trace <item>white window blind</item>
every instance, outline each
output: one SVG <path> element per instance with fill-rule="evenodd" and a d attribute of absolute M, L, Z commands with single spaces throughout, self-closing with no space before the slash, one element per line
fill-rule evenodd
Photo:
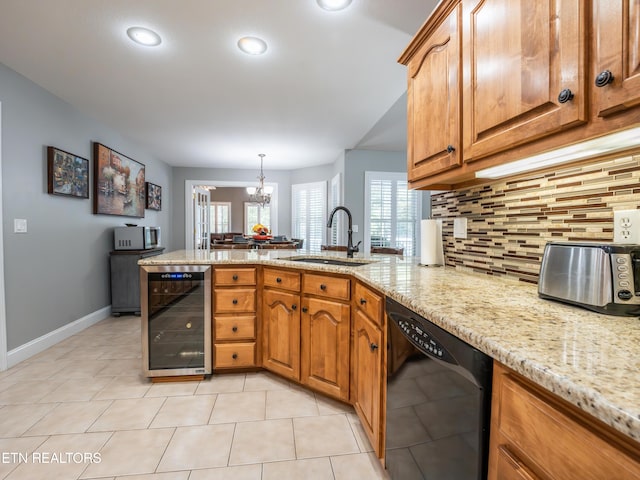
<path fill-rule="evenodd" d="M 327 215 L 327 187 L 326 182 L 313 182 L 315 183 L 300 184 L 292 185 L 292 238 L 295 238 L 304 240 L 303 249 L 310 250 L 320 250 L 320 246 L 325 242 Z"/>
<path fill-rule="evenodd" d="M 405 173 L 389 172 L 365 172 L 365 247 L 367 251 L 374 246 L 404 248 L 404 254 L 408 256 L 414 256 L 418 254 L 418 247 L 419 229 L 421 214 L 420 193 L 414 190 L 409 190 Z"/>
<path fill-rule="evenodd" d="M 251 235 L 255 233 L 252 231 L 253 226 L 259 223 L 267 227 L 271 232 L 271 205 L 266 205 L 263 207 L 258 204 L 249 202 L 244 202 L 244 217 L 245 221 L 244 226 L 244 233 Z"/>
<path fill-rule="evenodd" d="M 226 233 L 231 231 L 231 202 L 211 202 L 210 207 L 210 229 L 211 233 Z"/>

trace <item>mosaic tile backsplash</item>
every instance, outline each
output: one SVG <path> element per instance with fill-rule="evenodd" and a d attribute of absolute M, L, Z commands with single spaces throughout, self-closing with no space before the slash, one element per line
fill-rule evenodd
<path fill-rule="evenodd" d="M 464 267 L 492 275 L 514 276 L 525 282 L 537 283 L 544 246 L 547 241 L 613 241 L 613 210 L 640 209 L 640 154 L 611 160 L 508 180 L 462 190 L 446 192 L 432 195 L 432 219 L 443 219 L 443 234 L 445 261 L 448 266 Z M 454 217 L 466 217 L 468 222 L 467 239 L 453 239 L 453 221 Z"/>

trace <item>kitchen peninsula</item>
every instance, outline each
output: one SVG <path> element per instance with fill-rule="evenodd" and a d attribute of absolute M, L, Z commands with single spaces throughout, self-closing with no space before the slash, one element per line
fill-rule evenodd
<path fill-rule="evenodd" d="M 367 262 L 359 266 L 330 265 L 291 261 L 303 255 L 298 251 L 230 250 L 210 251 L 187 251 L 183 250 L 141 260 L 140 265 L 191 265 L 211 264 L 214 269 L 255 267 L 259 272 L 274 269 L 285 271 L 335 275 L 354 280 L 354 284 L 369 287 L 395 300 L 481 351 L 536 385 L 569 403 L 623 435 L 627 450 L 637 457 L 640 447 L 640 383 L 638 377 L 640 354 L 640 324 L 638 318 L 608 316 L 538 298 L 535 285 L 504 278 L 480 275 L 449 267 L 421 267 L 415 258 L 389 255 L 365 255 L 355 259 Z M 336 258 L 336 251 L 308 255 L 314 257 Z M 256 285 L 262 286 L 261 278 Z"/>

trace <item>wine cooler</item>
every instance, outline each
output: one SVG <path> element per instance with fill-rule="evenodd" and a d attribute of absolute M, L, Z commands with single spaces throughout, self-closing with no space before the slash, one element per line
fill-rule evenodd
<path fill-rule="evenodd" d="M 211 267 L 207 265 L 165 265 L 161 266 L 144 266 L 140 267 L 141 283 L 142 350 L 144 373 L 149 377 L 210 374 L 212 370 L 211 319 Z"/>

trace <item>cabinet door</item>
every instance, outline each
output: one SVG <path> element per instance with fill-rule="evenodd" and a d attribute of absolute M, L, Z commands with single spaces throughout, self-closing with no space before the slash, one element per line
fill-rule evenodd
<path fill-rule="evenodd" d="M 557 480 L 598 480 L 608 478 L 619 480 L 640 480 L 640 464 L 637 443 L 617 432 L 545 390 L 535 385 L 498 363 L 494 361 L 490 439 L 489 467 L 488 480 L 541 478 Z"/>
<path fill-rule="evenodd" d="M 299 308 L 300 296 L 291 293 L 265 289 L 263 295 L 262 323 L 263 335 L 262 349 L 263 353 L 263 367 L 292 379 L 300 381 L 300 313 Z"/>
<path fill-rule="evenodd" d="M 353 373 L 355 377 L 353 382 L 355 389 L 355 399 L 354 406 L 363 427 L 368 436 L 376 454 L 381 458 L 383 447 L 380 434 L 381 416 L 382 355 L 381 347 L 383 339 L 381 329 L 371 322 L 359 308 L 354 315 L 354 343 L 353 347 L 354 361 Z"/>
<path fill-rule="evenodd" d="M 464 103 L 463 122 L 465 161 L 473 161 L 493 153 L 499 152 L 586 121 L 585 60 L 586 56 L 585 1 L 578 0 L 463 0 Z"/>
<path fill-rule="evenodd" d="M 443 172 L 459 166 L 461 162 L 460 141 L 460 113 L 461 109 L 460 84 L 461 78 L 459 13 L 457 7 L 424 43 L 408 63 L 408 88 L 407 92 L 408 108 L 408 177 L 410 182 Z"/>
<path fill-rule="evenodd" d="M 595 0 L 594 5 L 595 42 L 594 75 L 594 96 L 596 113 L 600 116 L 605 116 L 625 109 L 640 103 L 640 0 L 615 1 L 607 0 Z M 609 77 L 607 71 L 611 74 L 612 78 L 608 84 Z"/>
<path fill-rule="evenodd" d="M 312 298 L 303 298 L 301 357 L 302 382 L 317 390 L 347 402 L 349 398 L 349 359 L 350 331 L 350 305 L 330 300 Z"/>

